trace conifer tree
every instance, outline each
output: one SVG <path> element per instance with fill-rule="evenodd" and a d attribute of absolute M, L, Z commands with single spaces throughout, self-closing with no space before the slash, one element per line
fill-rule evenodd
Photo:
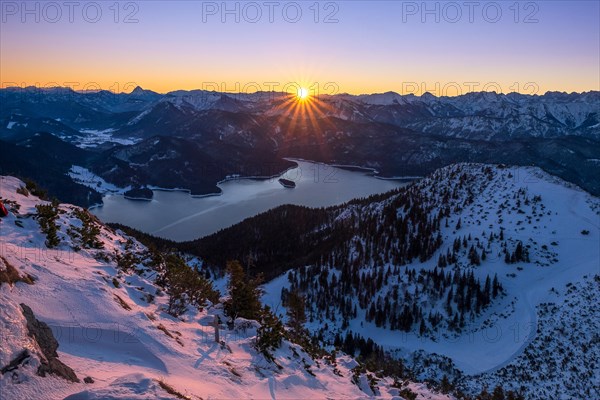
<path fill-rule="evenodd" d="M 167 293 L 169 294 L 168 312 L 172 315 L 177 316 L 184 312 L 189 304 L 200 308 L 204 306 L 207 300 L 214 302 L 218 301 L 218 293 L 213 288 L 211 282 L 207 280 L 196 271 L 189 267 L 181 257 L 176 254 L 170 254 L 165 257 L 165 266 L 164 275 L 160 280 L 165 283 Z"/>
<path fill-rule="evenodd" d="M 305 332 L 304 325 L 306 321 L 306 305 L 305 298 L 296 291 L 293 291 L 289 293 L 287 300 L 287 305 L 288 325 L 290 326 L 292 335 L 296 338 L 299 338 L 303 336 Z"/>
<path fill-rule="evenodd" d="M 261 308 L 260 298 L 261 292 L 259 287 L 260 281 L 260 277 L 255 279 L 249 279 L 239 261 L 229 261 L 227 264 L 227 272 L 229 276 L 229 281 L 228 286 L 230 298 L 224 304 L 226 314 L 234 320 L 239 317 L 256 320 L 260 316 Z"/>
<path fill-rule="evenodd" d="M 257 331 L 256 348 L 264 354 L 268 358 L 272 360 L 273 358 L 270 352 L 280 347 L 283 339 L 284 331 L 283 323 L 281 321 L 271 310 L 269 306 L 266 306 L 259 311 L 259 321 L 261 325 Z"/>
<path fill-rule="evenodd" d="M 494 400 L 504 400 L 506 399 L 504 391 L 502 387 L 503 386 L 497 385 L 493 391 L 491 399 Z"/>
<path fill-rule="evenodd" d="M 452 389 L 452 386 L 449 381 L 447 375 L 444 374 L 440 382 L 440 388 L 441 392 L 445 394 L 449 393 Z"/>

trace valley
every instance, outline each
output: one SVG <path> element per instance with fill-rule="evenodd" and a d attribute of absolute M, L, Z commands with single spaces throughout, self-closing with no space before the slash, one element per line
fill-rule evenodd
<path fill-rule="evenodd" d="M 240 259 L 248 276 L 261 281 L 261 304 L 284 324 L 289 324 L 290 303 L 299 295 L 306 314 L 302 334 L 324 349 L 349 356 L 352 389 L 336 386 L 338 392 L 390 396 L 408 390 L 426 399 L 484 397 L 486 388 L 502 388 L 513 395 L 540 400 L 557 395 L 599 394 L 587 381 L 596 374 L 597 337 L 568 335 L 550 316 L 549 310 L 563 313 L 572 326 L 594 324 L 579 288 L 597 285 L 600 227 L 596 155 L 600 154 L 595 91 L 578 95 L 547 94 L 542 96 L 471 94 L 454 99 L 390 94 L 363 96 L 339 95 L 313 100 L 312 108 L 297 113 L 285 94 L 268 96 L 178 91 L 163 95 L 138 88 L 130 94 L 79 93 L 58 89 L 45 91 L 31 99 L 27 89 L 16 98 L 11 88 L 0 91 L 8 100 L 0 127 L 0 172 L 38 180 L 25 184 L 7 177 L 8 202 L 18 219 L 6 238 L 8 253 L 26 239 L 42 247 L 70 248 L 78 254 L 50 268 L 8 257 L 7 261 L 36 278 L 35 272 L 69 266 L 79 272 L 87 264 L 112 290 L 90 283 L 87 271 L 80 275 L 82 286 L 73 285 L 72 301 L 41 294 L 34 312 L 56 332 L 63 358 L 81 372 L 102 371 L 101 384 L 90 392 L 108 398 L 130 387 L 142 387 L 159 399 L 162 387 L 156 371 L 168 372 L 172 383 L 192 394 L 194 369 L 213 356 L 224 363 L 240 385 L 244 369 L 264 362 L 252 351 L 260 335 L 258 329 L 247 334 L 228 328 L 223 332 L 234 359 L 212 347 L 174 356 L 146 322 L 140 326 L 140 347 L 112 343 L 105 338 L 122 333 L 103 310 L 93 310 L 90 321 L 76 308 L 74 299 L 111 293 L 113 302 L 126 310 L 153 308 L 149 321 L 163 315 L 157 329 L 180 347 L 210 336 L 208 319 L 216 315 L 227 321 L 226 296 L 201 305 L 159 293 L 174 290 L 149 263 L 175 251 L 197 275 L 208 277 L 221 294 L 229 292 L 228 262 Z M 319 396 L 323 387 L 346 384 L 310 372 L 319 382 L 308 383 L 293 373 L 283 380 L 297 383 L 280 387 L 269 357 L 276 357 L 275 366 L 299 351 L 312 351 L 305 339 L 289 336 L 288 350 L 267 356 L 265 369 L 251 373 L 253 389 L 202 386 L 202 390 L 233 397 L 251 393 L 270 394 Z M 91 208 L 94 215 L 71 211 L 84 225 L 73 230 L 64 222 L 55 227 L 41 215 L 61 207 L 23 213 L 18 206 L 33 201 L 11 197 L 16 185 L 47 200 L 54 197 Z M 17 234 L 36 229 L 32 214 L 49 236 L 45 241 Z M 99 340 L 91 348 L 85 335 L 92 323 Z M 541 351 L 545 347 L 570 351 L 571 359 Z M 47 313 L 66 304 L 68 317 Z M 53 388 L 66 397 L 71 391 L 58 382 Z M 293 190 L 281 186 L 279 177 L 295 183 Z M 397 384 L 398 379 L 429 383 L 428 389 L 416 383 Z M 113 250 L 81 253 L 91 246 Z M 557 375 L 557 363 L 572 372 Z M 123 341 L 139 337 L 126 330 Z M 89 236 L 94 232 L 106 238 L 99 242 Z M 567 316 L 568 303 L 580 306 Z M 306 357 L 301 357 L 302 369 L 309 370 Z M 188 366 L 173 371 L 174 361 Z M 4 355 L 6 365 L 15 352 Z M 59 336 L 68 330 L 71 340 Z M 550 389 L 538 393 L 541 383 Z"/>

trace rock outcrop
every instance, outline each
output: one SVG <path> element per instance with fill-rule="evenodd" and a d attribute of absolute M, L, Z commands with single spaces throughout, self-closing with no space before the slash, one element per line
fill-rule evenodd
<path fill-rule="evenodd" d="M 30 307 L 22 303 L 20 305 L 24 316 L 27 321 L 27 327 L 29 335 L 36 341 L 42 354 L 40 358 L 41 364 L 38 369 L 37 374 L 44 377 L 47 373 L 59 376 L 72 382 L 81 382 L 72 369 L 59 360 L 57 350 L 59 345 L 52 332 L 49 326 L 45 323 L 36 319 L 34 314 Z"/>

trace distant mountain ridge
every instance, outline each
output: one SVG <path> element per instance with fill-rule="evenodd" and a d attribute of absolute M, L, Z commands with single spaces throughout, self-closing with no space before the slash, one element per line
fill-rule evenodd
<path fill-rule="evenodd" d="M 453 97 L 445 96 L 437 97 L 429 93 L 418 96 L 412 94 L 402 95 L 394 92 L 360 95 L 341 94 L 333 95 L 318 95 L 314 100 L 321 116 L 334 116 L 341 119 L 359 122 L 380 122 L 424 132 L 464 138 L 500 140 L 517 137 L 554 137 L 564 135 L 573 135 L 598 138 L 600 134 L 600 91 L 592 91 L 581 93 L 548 92 L 543 95 L 527 95 L 517 93 L 501 94 L 494 92 L 472 92 Z M 7 118 L 22 111 L 34 111 L 27 107 L 33 104 L 46 106 L 37 108 L 33 115 L 49 118 L 57 116 L 55 106 L 59 105 L 75 107 L 70 113 L 78 112 L 77 116 L 71 115 L 70 122 L 76 125 L 86 122 L 92 122 L 102 114 L 135 113 L 126 125 L 136 124 L 143 116 L 158 112 L 162 109 L 161 103 L 168 103 L 184 113 L 195 113 L 208 110 L 218 110 L 240 113 L 275 115 L 285 114 L 288 110 L 280 104 L 289 98 L 290 94 L 279 92 L 233 93 L 201 90 L 179 90 L 161 94 L 137 86 L 131 93 L 113 93 L 106 90 L 82 93 L 66 88 L 40 89 L 32 87 L 26 88 L 8 88 L 0 90 L 0 95 L 4 103 L 0 118 Z M 63 119 L 70 117 L 62 110 Z"/>
<path fill-rule="evenodd" d="M 501 94 L 490 92 L 474 92 L 455 97 L 437 97 L 429 93 L 418 96 L 393 93 L 354 95 L 347 94 L 323 95 L 299 103 L 294 95 L 279 92 L 225 93 L 200 90 L 180 90 L 162 94 L 136 87 L 131 93 L 113 93 L 105 90 L 81 93 L 68 88 L 41 89 L 31 87 L 0 89 L 0 140 L 19 145 L 20 163 L 25 159 L 34 164 L 52 158 L 37 142 L 25 141 L 37 133 L 49 133 L 66 142 L 86 150 L 86 156 L 75 160 L 66 155 L 59 163 L 85 167 L 110 183 L 123 187 L 151 185 L 169 188 L 186 188 L 197 194 L 215 193 L 216 183 L 229 175 L 274 175 L 291 166 L 283 158 L 294 157 L 328 163 L 371 167 L 384 176 L 424 175 L 444 166 L 458 162 L 502 163 L 518 165 L 536 165 L 595 194 L 600 194 L 600 175 L 598 171 L 600 155 L 600 92 L 568 93 L 549 92 L 543 95 Z M 0 159 L 0 173 L 25 176 L 22 171 L 36 168 L 17 168 L 15 163 Z M 51 177 L 34 173 L 32 178 L 48 182 L 46 186 L 60 187 Z M 88 206 L 92 202 L 70 197 L 69 201 Z"/>

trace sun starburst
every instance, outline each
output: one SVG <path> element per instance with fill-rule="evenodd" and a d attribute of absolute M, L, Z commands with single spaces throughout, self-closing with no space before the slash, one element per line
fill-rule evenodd
<path fill-rule="evenodd" d="M 309 91 L 308 89 L 304 87 L 300 87 L 297 91 L 296 96 L 299 102 L 300 101 L 304 101 L 308 99 L 309 97 Z"/>

